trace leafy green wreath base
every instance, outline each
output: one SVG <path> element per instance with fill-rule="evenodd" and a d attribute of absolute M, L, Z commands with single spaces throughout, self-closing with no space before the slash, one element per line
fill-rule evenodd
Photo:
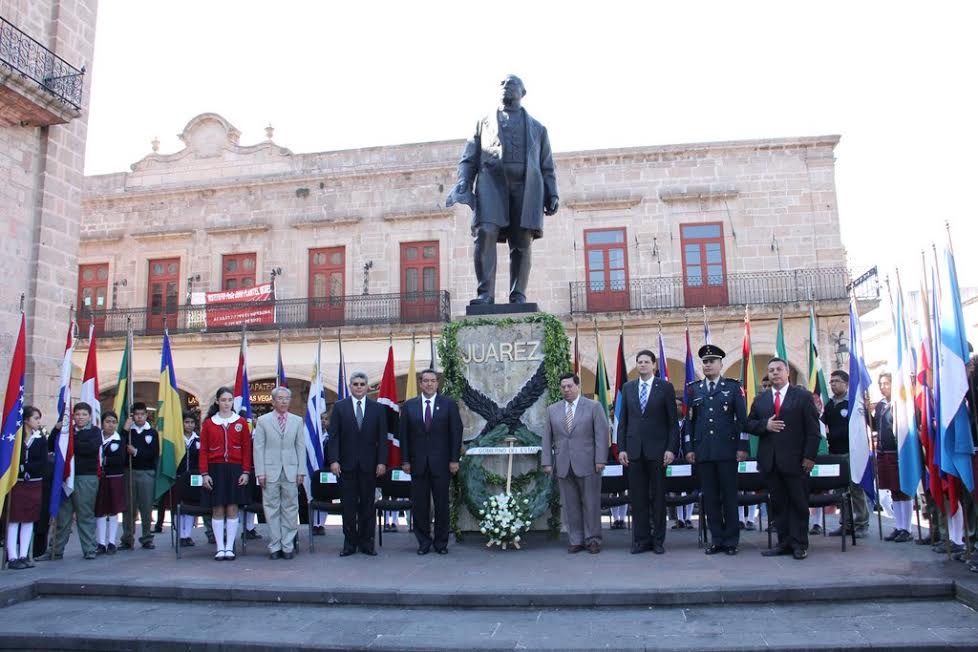
<path fill-rule="evenodd" d="M 460 328 L 487 325 L 504 327 L 518 324 L 537 323 L 544 325 L 543 352 L 548 404 L 560 399 L 560 376 L 571 370 L 570 346 L 562 324 L 555 316 L 547 314 L 537 314 L 519 318 L 494 318 L 466 319 L 448 323 L 437 346 L 445 381 L 443 391 L 460 402 L 466 384 L 457 336 Z M 505 487 L 505 477 L 489 472 L 472 456 L 462 456 L 460 472 L 453 477 L 451 491 L 450 526 L 458 542 L 462 540 L 462 533 L 458 525 L 459 509 L 464 503 L 474 519 L 480 520 L 478 514 L 484 502 L 490 496 L 489 486 Z M 539 468 L 512 479 L 512 492 L 522 494 L 530 500 L 530 514 L 535 520 L 549 509 L 548 526 L 550 536 L 556 538 L 560 530 L 560 503 L 555 478 L 548 476 Z M 509 434 L 517 438 L 517 446 L 540 446 L 541 438 L 522 425 L 514 428 L 501 424 L 471 442 L 469 446 L 501 446 Z"/>

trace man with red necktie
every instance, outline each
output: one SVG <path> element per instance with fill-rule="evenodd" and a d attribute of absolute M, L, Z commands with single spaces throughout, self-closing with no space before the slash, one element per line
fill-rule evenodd
<path fill-rule="evenodd" d="M 433 547 L 438 554 L 446 554 L 449 536 L 449 491 L 451 476 L 458 472 L 463 428 L 458 406 L 452 398 L 438 392 L 438 377 L 434 369 L 424 369 L 419 376 L 420 394 L 404 403 L 400 411 L 399 436 L 403 461 L 402 470 L 411 474 L 411 493 L 414 531 L 419 544 L 418 555 L 426 555 Z M 432 538 L 430 503 L 434 502 L 434 535 Z"/>
<path fill-rule="evenodd" d="M 802 387 L 789 385 L 787 363 L 779 358 L 772 358 L 767 367 L 772 389 L 757 395 L 749 412 L 746 431 L 759 436 L 757 456 L 759 465 L 766 478 L 770 495 L 772 515 L 778 535 L 777 547 L 761 552 L 765 556 L 792 555 L 797 561 L 807 558 L 809 508 L 808 475 L 814 465 L 820 438 L 818 420 L 819 416 L 810 392 Z"/>

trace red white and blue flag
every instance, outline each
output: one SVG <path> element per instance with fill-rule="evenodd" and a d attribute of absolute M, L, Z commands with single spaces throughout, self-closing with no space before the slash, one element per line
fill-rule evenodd
<path fill-rule="evenodd" d="M 73 492 L 74 480 L 73 439 L 73 430 L 71 396 L 72 357 L 75 344 L 76 321 L 70 320 L 62 367 L 58 400 L 58 423 L 62 424 L 55 445 L 53 484 L 50 501 L 48 506 L 49 518 L 54 518 L 58 513 L 62 500 Z"/>
<path fill-rule="evenodd" d="M 242 328 L 242 336 L 239 357 L 235 380 L 233 409 L 236 414 L 244 416 L 250 425 L 252 424 L 252 409 L 248 376 L 247 349 L 247 331 Z"/>
<path fill-rule="evenodd" d="M 684 369 L 685 374 L 683 395 L 682 399 L 683 403 L 683 418 L 688 417 L 691 389 L 691 383 L 697 380 L 691 347 L 688 324 L 685 331 L 686 351 Z"/>
<path fill-rule="evenodd" d="M 80 396 L 80 401 L 88 403 L 91 407 L 91 425 L 97 428 L 101 425 L 100 418 L 101 412 L 99 399 L 97 361 L 97 350 L 94 323 L 89 330 L 89 345 Z"/>

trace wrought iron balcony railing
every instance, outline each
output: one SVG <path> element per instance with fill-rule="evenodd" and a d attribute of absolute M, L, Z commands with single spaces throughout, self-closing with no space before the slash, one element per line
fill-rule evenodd
<path fill-rule="evenodd" d="M 878 300 L 880 291 L 876 268 L 870 270 L 854 281 L 846 268 L 819 268 L 781 271 L 731 274 L 721 277 L 704 277 L 697 279 L 678 277 L 644 278 L 618 282 L 601 280 L 569 283 L 571 314 L 598 312 L 633 312 L 722 306 L 758 305 L 847 299 L 851 288 L 857 299 Z"/>
<path fill-rule="evenodd" d="M 40 86 L 77 110 L 81 109 L 84 73 L 84 67 L 80 70 L 71 65 L 5 19 L 0 16 L 0 61 L 35 82 Z"/>
<path fill-rule="evenodd" d="M 389 324 L 407 324 L 450 321 L 450 293 L 443 291 L 396 294 L 374 294 L 324 298 L 306 298 L 204 305 L 170 305 L 102 310 L 81 309 L 77 318 L 83 328 L 90 322 L 95 324 L 99 336 L 125 336 L 130 318 L 135 335 L 161 334 L 165 324 L 170 333 L 221 332 L 238 331 L 246 323 L 249 330 L 269 330 L 328 327 L 332 328 Z"/>

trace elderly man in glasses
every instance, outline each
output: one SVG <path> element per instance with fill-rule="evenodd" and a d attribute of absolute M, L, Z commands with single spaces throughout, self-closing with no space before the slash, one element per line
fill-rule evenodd
<path fill-rule="evenodd" d="M 340 556 L 346 557 L 359 552 L 376 557 L 372 527 L 375 511 L 375 492 L 377 479 L 386 473 L 387 447 L 387 426 L 384 411 L 377 402 L 367 397 L 368 377 L 363 371 L 356 371 L 349 378 L 351 396 L 335 403 L 330 420 L 329 436 L 324 452 L 326 463 L 339 480 L 342 505 L 344 544 Z"/>

